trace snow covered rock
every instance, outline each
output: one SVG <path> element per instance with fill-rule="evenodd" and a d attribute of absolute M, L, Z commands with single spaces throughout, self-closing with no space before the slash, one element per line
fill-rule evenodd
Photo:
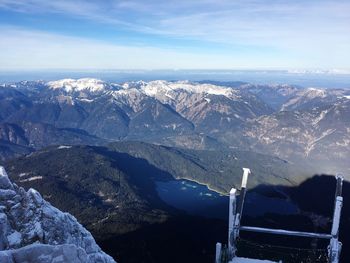
<path fill-rule="evenodd" d="M 80 263 L 87 262 L 110 263 L 115 262 L 111 257 L 104 253 L 96 243 L 92 236 L 72 215 L 62 212 L 44 200 L 36 190 L 30 189 L 26 192 L 23 188 L 19 187 L 15 184 L 11 183 L 4 168 L 0 166 L 0 262 L 12 263 L 17 262 L 33 262 L 37 263 L 62 262 Z"/>

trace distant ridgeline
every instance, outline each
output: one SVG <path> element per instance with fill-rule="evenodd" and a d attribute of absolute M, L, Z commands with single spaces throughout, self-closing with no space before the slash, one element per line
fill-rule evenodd
<path fill-rule="evenodd" d="M 31 152 L 49 145 L 81 144 L 101 145 L 111 141 L 134 140 L 190 149 L 207 150 L 235 149 L 272 155 L 307 168 L 311 166 L 313 174 L 322 172 L 331 173 L 339 166 L 348 172 L 347 159 L 350 153 L 349 147 L 350 135 L 350 89 L 326 89 L 304 88 L 291 85 L 256 85 L 239 82 L 217 82 L 163 81 L 111 83 L 95 79 L 64 79 L 50 82 L 28 81 L 0 85 L 0 159 L 4 160 Z"/>

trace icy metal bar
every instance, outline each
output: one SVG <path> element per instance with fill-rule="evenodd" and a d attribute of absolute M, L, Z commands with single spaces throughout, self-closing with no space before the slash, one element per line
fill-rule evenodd
<path fill-rule="evenodd" d="M 251 172 L 249 168 L 243 168 L 243 174 L 241 188 L 239 201 L 237 209 L 237 214 L 242 215 L 243 207 L 246 191 L 246 189 L 248 177 Z"/>
<path fill-rule="evenodd" d="M 217 244 L 216 242 L 216 250 L 215 259 L 215 263 L 220 263 L 221 255 L 222 248 L 222 244 L 218 242 Z"/>
<path fill-rule="evenodd" d="M 334 211 L 333 218 L 332 228 L 331 233 L 332 237 L 330 241 L 329 250 L 329 262 L 332 263 L 338 263 L 339 261 L 341 250 L 342 245 L 338 240 L 339 232 L 339 228 L 343 198 L 342 196 L 337 196 L 336 198 Z M 337 193 L 339 193 L 339 178 L 337 178 Z"/>
<path fill-rule="evenodd" d="M 332 235 L 328 234 L 317 233 L 305 232 L 297 231 L 293 231 L 278 229 L 273 229 L 256 227 L 246 226 L 242 226 L 241 225 L 240 230 L 244 231 L 255 232 L 266 233 L 270 234 L 283 235 L 294 236 L 305 237 L 316 238 L 327 239 L 331 239 L 332 237 Z"/>
<path fill-rule="evenodd" d="M 342 191 L 343 181 L 344 179 L 342 174 L 337 174 L 336 177 L 337 183 L 336 187 L 336 191 L 335 195 L 336 197 L 338 196 L 342 196 Z"/>
<path fill-rule="evenodd" d="M 234 255 L 236 250 L 235 246 L 234 233 L 234 224 L 236 209 L 236 189 L 232 188 L 230 192 L 229 207 L 229 218 L 228 237 L 228 248 L 230 256 L 230 257 Z"/>
<path fill-rule="evenodd" d="M 241 188 L 238 205 L 237 208 L 234 220 L 233 240 L 234 244 L 239 236 L 240 224 L 240 222 L 243 210 L 243 206 L 246 193 L 246 189 L 248 177 L 251 172 L 249 168 L 243 168 L 243 174 Z"/>
<path fill-rule="evenodd" d="M 339 231 L 339 227 L 341 212 L 342 205 L 343 201 L 343 197 L 339 196 L 337 196 L 336 201 L 336 205 L 334 210 L 333 221 L 331 235 L 336 238 L 338 238 Z"/>

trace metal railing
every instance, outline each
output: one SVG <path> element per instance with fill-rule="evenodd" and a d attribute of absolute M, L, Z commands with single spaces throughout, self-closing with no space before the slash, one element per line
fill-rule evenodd
<path fill-rule="evenodd" d="M 228 247 L 224 250 L 220 242 L 216 244 L 216 263 L 221 263 L 224 256 L 227 262 L 236 257 L 237 247 L 237 241 L 239 237 L 240 231 L 245 231 L 263 233 L 268 234 L 301 237 L 311 238 L 328 239 L 330 240 L 328 248 L 328 263 L 338 263 L 341 253 L 342 243 L 338 241 L 339 235 L 339 228 L 343 199 L 342 194 L 343 176 L 339 175 L 336 176 L 337 184 L 336 183 L 335 203 L 333 215 L 333 220 L 331 234 L 295 231 L 248 226 L 241 226 L 241 219 L 246 191 L 248 177 L 251 172 L 249 168 L 243 168 L 243 175 L 239 200 L 237 205 L 237 189 L 232 188 L 230 192 L 229 207 Z"/>

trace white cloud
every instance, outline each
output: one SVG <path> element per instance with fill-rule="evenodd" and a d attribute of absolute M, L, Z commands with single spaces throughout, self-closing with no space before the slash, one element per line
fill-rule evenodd
<path fill-rule="evenodd" d="M 134 69 L 185 68 L 242 68 L 249 67 L 249 60 L 245 61 L 242 57 L 224 56 L 212 54 L 195 54 L 177 49 L 156 48 L 147 46 L 130 46 L 116 45 L 99 41 L 82 38 L 72 37 L 36 31 L 29 31 L 22 29 L 11 27 L 0 27 L 2 34 L 2 40 L 0 43 L 0 70 L 23 69 L 96 69 L 102 68 L 119 69 Z"/>
<path fill-rule="evenodd" d="M 38 31 L 29 31 L 22 28 L 0 26 L 0 30 L 2 37 L 0 44 L 0 70 L 23 69 L 172 69 L 176 68 L 187 69 L 278 69 L 303 68 L 346 68 L 339 65 L 338 61 L 333 62 L 329 60 L 325 61 L 311 60 L 305 59 L 301 57 L 291 57 L 290 54 L 281 54 L 278 56 L 273 56 L 269 53 L 255 53 L 249 54 L 249 51 L 245 53 L 233 51 L 228 53 L 212 51 L 212 52 L 199 51 L 195 52 L 186 49 L 172 48 L 157 48 L 150 46 L 142 46 L 120 45 L 86 38 L 70 37 Z M 322 60 L 321 56 L 316 59 Z"/>
<path fill-rule="evenodd" d="M 43 13 L 60 13 L 91 20 L 96 22 L 112 24 L 139 32 L 183 38 L 195 39 L 230 44 L 240 44 L 275 47 L 293 46 L 298 45 L 302 42 L 306 44 L 323 41 L 330 42 L 330 38 L 334 42 L 350 39 L 350 2 L 341 0 L 297 0 L 293 1 L 281 0 L 262 1 L 254 0 L 172 0 L 165 1 L 161 0 L 118 0 L 100 1 L 78 0 L 74 1 L 66 0 L 57 1 L 37 0 L 0 0 L 0 7 L 22 12 Z"/>
<path fill-rule="evenodd" d="M 9 52 L 0 56 L 12 61 L 7 65 L 15 67 L 15 63 L 23 65 L 33 63 L 34 61 L 15 62 L 19 54 L 23 57 L 36 55 L 39 59 L 54 58 L 58 64 L 64 66 L 72 63 L 71 67 L 92 65 L 96 66 L 141 68 L 204 67 L 211 68 L 246 67 L 277 67 L 292 68 L 296 67 L 331 68 L 350 68 L 350 54 L 349 50 L 350 36 L 350 2 L 339 0 L 298 0 L 294 1 L 280 0 L 263 1 L 255 0 L 152 0 L 148 1 L 136 0 L 124 0 L 94 1 L 82 0 L 72 1 L 64 0 L 58 1 L 36 0 L 0 0 L 0 7 L 26 13 L 58 13 L 93 21 L 102 25 L 107 24 L 130 31 L 130 34 L 147 33 L 149 38 L 155 35 L 167 38 L 165 45 L 174 48 L 132 47 L 105 43 L 97 41 L 31 31 L 7 29 L 8 35 L 4 34 L 1 45 Z M 220 45 L 214 46 L 210 56 L 200 51 L 193 53 L 193 49 L 178 50 L 171 39 L 194 40 L 217 44 L 224 44 L 226 55 L 220 55 Z M 36 60 L 42 66 L 47 65 L 47 61 Z M 13 46 L 5 46 L 5 41 L 13 42 Z M 165 57 L 168 61 L 154 59 L 158 57 Z M 240 53 L 239 48 L 244 48 L 246 52 Z M 55 58 L 57 53 L 65 57 Z M 20 38 L 20 44 L 16 42 L 16 38 Z M 109 51 L 108 57 L 102 56 Z M 26 48 L 21 43 L 28 43 Z"/>

